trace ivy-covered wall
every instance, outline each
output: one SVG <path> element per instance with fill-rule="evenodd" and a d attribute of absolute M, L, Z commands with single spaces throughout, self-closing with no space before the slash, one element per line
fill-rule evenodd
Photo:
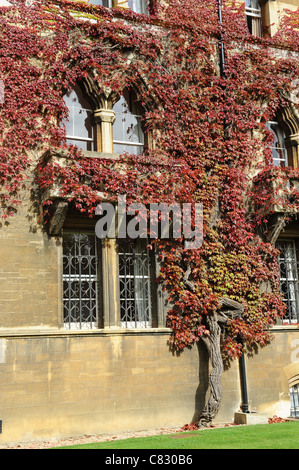
<path fill-rule="evenodd" d="M 76 348 L 86 347 L 86 340 L 94 341 L 92 334 L 73 337 L 62 332 L 61 286 L 61 233 L 56 233 L 54 237 L 48 230 L 55 218 L 58 200 L 68 204 L 68 209 L 92 218 L 103 195 L 114 203 L 118 194 L 125 194 L 128 202 L 202 203 L 204 244 L 197 250 L 186 250 L 182 240 L 154 240 L 154 246 L 162 266 L 158 283 L 165 289 L 170 303 L 165 331 L 144 342 L 158 341 L 163 364 L 158 374 L 164 385 L 170 378 L 162 373 L 169 355 L 173 368 L 176 360 L 185 372 L 183 383 L 178 387 L 172 382 L 169 401 L 175 408 L 177 391 L 182 392 L 188 382 L 186 421 L 192 419 L 190 413 L 199 372 L 190 373 L 183 368 L 186 357 L 187 370 L 198 360 L 196 345 L 210 344 L 212 331 L 217 322 L 223 355 L 228 361 L 240 355 L 240 333 L 248 350 L 266 346 L 272 338 L 268 332 L 285 312 L 279 289 L 278 252 L 267 235 L 273 222 L 274 208 L 282 205 L 281 212 L 291 219 L 298 211 L 298 192 L 295 186 L 283 186 L 275 190 L 276 182 L 298 179 L 298 168 L 274 167 L 271 155 L 271 136 L 265 124 L 279 113 L 286 116 L 291 109 L 295 128 L 298 121 L 297 103 L 293 99 L 298 76 L 299 15 L 298 10 L 284 16 L 276 35 L 265 39 L 251 36 L 246 25 L 244 5 L 223 3 L 223 24 L 219 20 L 218 2 L 214 0 L 155 2 L 151 15 L 138 15 L 128 10 L 107 9 L 69 0 L 34 2 L 12 0 L 12 7 L 0 9 L 0 82 L 4 85 L 4 98 L 0 104 L 0 138 L 1 228 L 0 228 L 1 336 L 14 351 L 19 341 L 25 348 L 19 357 L 13 351 L 7 357 L 11 357 L 11 368 L 7 369 L 10 396 L 4 390 L 3 409 L 10 421 L 14 406 L 12 398 L 41 380 L 43 384 L 39 399 L 44 413 L 52 413 L 52 353 L 54 358 L 61 342 L 76 344 Z M 144 131 L 151 137 L 144 156 L 120 155 L 117 161 L 101 154 L 91 159 L 75 147 L 67 146 L 65 130 L 61 123 L 68 113 L 62 97 L 78 81 L 95 98 L 95 106 L 121 95 L 124 88 L 133 88 L 140 104 L 144 107 Z M 222 299 L 229 298 L 243 305 L 243 318 L 233 316 L 225 319 L 225 330 L 219 326 L 224 316 L 218 315 Z M 224 405 L 220 412 L 228 420 L 239 401 L 235 376 L 224 394 Z M 34 372 L 34 360 L 39 348 L 48 348 L 47 368 Z M 25 367 L 33 381 L 23 389 L 13 371 Z M 63 369 L 64 378 L 73 377 L 76 364 L 70 355 Z M 107 336 L 95 333 L 99 355 Z M 170 353 L 166 337 L 177 351 L 184 351 L 179 360 Z M 151 372 L 157 358 L 145 345 Z M 45 155 L 56 155 L 63 151 L 66 159 L 43 159 Z M 160 423 L 170 416 L 148 422 L 147 416 L 140 416 L 140 422 Z M 46 436 L 39 424 L 30 435 Z M 32 349 L 19 328 L 25 328 L 34 347 Z M 233 389 L 234 400 L 229 406 L 225 393 Z M 223 41 L 225 63 L 222 63 L 218 46 Z M 71 419 L 66 432 L 79 432 Z M 20 339 L 10 339 L 14 329 L 19 329 Z M 226 374 L 236 374 L 237 361 Z M 84 399 L 82 396 L 71 399 L 72 406 Z M 132 338 L 122 335 L 129 350 Z M 279 393 L 287 393 L 287 381 L 279 389 Z M 281 363 L 288 364 L 289 350 Z M 13 438 L 14 419 L 8 439 Z M 27 437 L 23 430 L 16 438 Z M 86 385 L 90 378 L 87 373 L 83 382 Z M 278 343 L 268 346 L 273 352 Z M 271 369 L 277 379 L 276 365 Z M 261 406 L 260 397 L 253 406 Z M 106 394 L 113 385 L 104 387 Z M 181 411 L 175 422 L 181 421 Z M 263 361 L 264 348 L 259 357 Z"/>

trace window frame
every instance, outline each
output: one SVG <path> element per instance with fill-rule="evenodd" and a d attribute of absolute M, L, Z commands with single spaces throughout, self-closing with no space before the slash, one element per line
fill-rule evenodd
<path fill-rule="evenodd" d="M 100 96 L 97 96 L 97 102 L 101 102 L 100 107 L 96 110 L 94 104 L 91 105 L 92 99 L 83 90 L 79 84 L 75 84 L 72 89 L 68 90 L 65 94 L 65 104 L 69 111 L 69 117 L 62 120 L 61 125 L 64 125 L 66 130 L 66 144 L 75 146 L 84 151 L 93 151 L 105 153 L 118 154 L 128 153 L 134 155 L 143 155 L 145 146 L 147 142 L 147 136 L 144 131 L 142 123 L 143 111 L 137 100 L 133 90 L 125 88 L 122 95 L 111 97 L 109 101 Z M 77 122 L 77 127 L 81 127 L 78 118 L 81 112 L 89 112 L 88 120 L 92 135 L 91 137 L 82 136 L 68 133 L 68 122 L 70 121 L 74 130 Z M 124 140 L 117 138 L 115 123 L 119 126 L 127 121 L 130 122 L 126 129 L 123 125 L 121 132 L 124 136 L 131 130 L 136 128 L 138 132 L 131 133 L 132 139 L 130 138 Z M 89 107 L 77 106 L 71 106 L 71 95 L 75 95 L 77 102 L 89 103 Z M 124 112 L 116 110 L 120 106 L 124 106 Z M 122 147 L 115 152 L 114 146 Z M 80 145 L 81 142 L 87 145 Z"/>
<path fill-rule="evenodd" d="M 128 0 L 128 7 L 133 11 L 136 13 L 141 14 L 149 14 L 149 4 L 148 0 Z M 136 11 L 140 9 L 142 11 Z M 136 4 L 137 2 L 137 6 Z"/>
<path fill-rule="evenodd" d="M 97 239 L 95 233 L 90 230 L 86 230 L 64 230 L 62 236 L 62 255 L 63 259 L 62 266 L 62 288 L 63 298 L 62 302 L 63 308 L 63 323 L 65 329 L 74 330 L 88 330 L 95 329 L 99 327 L 100 316 L 102 316 L 100 291 L 101 275 L 100 268 L 101 258 L 100 247 Z M 77 257 L 75 254 L 70 261 L 70 256 L 67 256 L 64 251 L 64 244 L 65 236 L 70 235 L 78 235 L 78 239 L 82 235 L 86 235 L 93 238 L 94 255 L 93 255 L 95 263 L 95 275 L 90 275 L 90 260 L 89 263 L 89 279 L 87 279 L 87 274 L 82 274 L 82 258 L 88 255 L 82 255 L 82 253 L 79 246 Z M 71 321 L 71 309 L 70 304 L 77 300 L 70 296 L 66 298 L 65 295 L 66 291 L 74 290 L 70 288 L 70 283 L 78 281 L 79 292 L 81 294 L 83 282 L 95 283 L 94 292 L 94 297 L 88 300 L 94 302 L 93 307 L 95 310 L 95 315 L 89 312 L 89 316 L 93 319 L 88 322 L 85 321 L 81 311 L 82 301 L 88 299 L 84 298 L 80 295 L 78 299 L 80 308 L 78 314 L 79 321 Z M 78 269 L 78 273 L 74 274 L 69 273 L 72 267 L 72 263 L 75 258 Z M 68 258 L 68 264 L 69 272 L 65 273 L 65 258 Z M 68 283 L 68 289 L 63 288 L 65 283 Z M 68 312 L 66 312 L 67 308 L 67 302 L 69 306 Z M 89 285 L 89 291 L 93 288 Z"/>
<path fill-rule="evenodd" d="M 267 127 L 274 135 L 275 136 L 274 146 L 271 146 L 272 152 L 272 158 L 274 166 L 281 167 L 285 167 L 290 166 L 289 163 L 288 154 L 286 146 L 286 139 L 287 137 L 285 131 L 278 121 L 268 121 L 267 123 Z M 274 150 L 279 156 L 279 152 L 280 150 L 283 154 L 283 158 L 276 158 L 274 155 Z M 276 147 L 275 142 L 280 143 L 280 140 L 283 140 L 283 146 Z M 284 162 L 284 165 L 283 165 L 279 162 Z M 276 126 L 276 129 L 272 128 Z"/>
<path fill-rule="evenodd" d="M 280 275 L 280 290 L 283 295 L 288 294 L 284 301 L 287 305 L 287 312 L 285 316 L 282 320 L 282 325 L 291 324 L 295 324 L 299 323 L 299 260 L 298 256 L 299 240 L 294 238 L 278 238 L 276 242 L 276 247 L 280 252 L 278 259 Z M 287 244 L 292 245 L 291 249 L 293 250 L 293 257 L 286 258 L 286 250 L 284 254 L 279 246 L 283 244 Z M 286 275 L 282 277 L 282 265 L 285 264 L 285 271 Z M 288 278 L 288 274 L 291 266 L 292 275 Z M 285 288 L 281 287 L 285 282 Z"/>
<path fill-rule="evenodd" d="M 108 3 L 108 5 L 103 5 L 100 3 L 94 3 L 93 1 L 89 0 L 89 3 L 96 6 L 102 6 L 107 8 L 111 8 L 113 7 L 112 0 L 102 0 L 102 3 Z"/>
<path fill-rule="evenodd" d="M 64 98 L 65 105 L 68 109 L 69 113 L 67 118 L 62 121 L 62 125 L 64 125 L 66 130 L 66 143 L 69 145 L 75 145 L 83 150 L 88 151 L 96 151 L 96 131 L 95 124 L 93 120 L 93 110 L 90 104 L 88 99 L 83 92 L 77 83 L 73 88 L 69 90 L 65 93 Z M 86 120 L 88 119 L 91 132 L 91 137 L 77 135 L 73 132 L 73 134 L 68 134 L 67 131 L 68 123 L 72 123 L 72 129 L 75 130 L 76 126 L 81 128 L 84 126 L 77 125 L 83 121 L 78 121 L 77 115 L 83 112 L 87 114 Z M 80 104 L 80 100 L 84 102 L 89 105 L 88 109 L 82 106 L 70 106 L 67 102 L 74 94 Z M 86 149 L 74 142 L 86 142 Z"/>
<path fill-rule="evenodd" d="M 295 383 L 289 388 L 290 400 L 291 404 L 290 411 L 290 417 L 293 418 L 299 418 L 299 383 Z"/>
<path fill-rule="evenodd" d="M 95 330 L 116 327 L 125 330 L 135 330 L 137 329 L 148 330 L 159 327 L 157 298 L 158 292 L 155 284 L 156 274 L 156 255 L 152 250 L 148 250 L 148 268 L 149 298 L 151 311 L 151 315 L 148 322 L 145 325 L 138 321 L 125 324 L 121 317 L 121 308 L 120 267 L 118 243 L 118 239 L 107 239 L 101 240 L 96 237 L 95 231 L 93 225 L 90 221 L 84 220 L 76 226 L 72 221 L 77 217 L 73 213 L 62 232 L 62 240 L 65 235 L 72 234 L 86 234 L 94 236 L 97 255 L 97 287 L 96 292 L 97 314 L 96 321 L 88 327 L 80 328 L 80 322 L 66 322 L 65 303 L 67 300 L 64 296 L 64 289 L 63 284 L 65 280 L 63 262 L 62 263 L 62 322 L 65 329 L 70 330 Z M 65 256 L 62 247 L 62 261 Z M 144 242 L 145 248 L 147 244 L 147 238 Z M 136 241 L 129 239 L 131 243 Z"/>
<path fill-rule="evenodd" d="M 124 327 L 121 321 L 120 304 L 120 293 L 119 254 L 116 247 L 117 239 L 105 239 L 100 241 L 101 248 L 99 257 L 101 265 L 98 270 L 99 282 L 99 287 L 102 291 L 102 295 L 98 294 L 100 310 L 98 311 L 97 324 L 94 328 Z M 112 108 L 122 100 L 119 96 L 113 93 L 107 98 L 93 90 L 93 95 L 88 91 L 90 87 L 85 87 L 83 82 L 82 87 L 76 84 L 81 93 L 83 98 L 94 105 L 89 107 L 93 112 L 95 144 L 96 151 L 108 154 L 115 153 L 113 147 L 113 125 L 115 121 L 115 113 Z M 156 256 L 151 250 L 149 253 L 149 270 L 150 274 L 149 278 L 150 288 L 148 297 L 151 303 L 151 314 L 150 321 L 145 324 L 143 329 L 148 329 L 161 327 L 165 326 L 164 309 L 161 312 L 161 319 L 158 315 L 158 291 L 155 285 L 156 261 Z M 120 113 L 120 115 L 128 115 L 137 120 L 139 129 L 142 131 L 142 142 L 114 140 L 117 144 L 124 144 L 130 146 L 140 147 L 144 148 L 145 140 L 148 136 L 143 132 L 141 120 L 143 114 L 138 114 L 134 111 L 141 109 L 136 99 L 136 96 L 133 90 L 126 88 L 123 92 L 124 99 L 129 96 L 125 113 Z M 93 231 L 95 235 L 95 221 L 92 222 L 78 218 L 78 213 L 67 214 L 62 231 L 62 237 L 64 232 Z M 135 324 L 129 323 L 125 329 L 135 329 L 143 326 L 138 320 Z M 144 152 L 138 152 L 139 155 Z M 105 273 L 111 274 L 106 276 Z"/>
<path fill-rule="evenodd" d="M 153 309 L 153 282 L 151 268 L 152 261 L 149 250 L 146 250 L 147 240 L 142 238 L 134 240 L 127 238 L 118 243 L 118 256 L 120 295 L 120 320 L 122 328 L 151 328 L 154 322 Z M 141 290 L 138 282 L 139 278 L 143 280 Z M 130 298 L 126 297 L 129 291 Z M 147 259 L 147 264 L 142 260 Z M 143 246 L 139 249 L 138 244 Z M 134 285 L 132 289 L 132 281 Z M 135 261 L 139 258 L 138 262 Z"/>
<path fill-rule="evenodd" d="M 247 24 L 250 34 L 257 37 L 262 37 L 262 22 L 261 7 L 259 4 L 258 0 L 245 0 L 245 12 Z M 252 7 L 252 1 L 256 3 L 257 8 Z M 250 6 L 247 5 L 249 4 Z"/>
<path fill-rule="evenodd" d="M 123 92 L 123 94 L 113 107 L 113 110 L 115 113 L 116 118 L 114 122 L 112 131 L 113 135 L 113 146 L 115 152 L 115 146 L 119 146 L 124 148 L 120 152 L 116 151 L 115 153 L 119 153 L 121 154 L 126 152 L 131 153 L 134 155 L 143 154 L 145 143 L 145 135 L 142 128 L 142 113 L 138 104 L 135 98 L 136 98 L 134 94 L 131 90 L 125 89 Z M 116 125 L 120 125 L 126 122 L 126 117 L 128 117 L 128 120 L 136 120 L 135 126 L 138 132 L 138 141 L 130 140 L 125 140 L 117 139 Z M 129 134 L 129 129 L 134 125 L 133 123 L 128 126 L 123 125 L 123 134 Z M 127 147 L 133 147 L 140 148 L 140 152 L 136 153 L 128 152 Z M 119 106 L 123 107 L 123 111 L 118 111 Z M 136 134 L 132 134 L 133 138 Z"/>

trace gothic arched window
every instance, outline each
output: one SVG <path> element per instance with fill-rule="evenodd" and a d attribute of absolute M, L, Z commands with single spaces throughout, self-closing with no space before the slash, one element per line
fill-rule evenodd
<path fill-rule="evenodd" d="M 268 129 L 273 132 L 274 139 L 274 143 L 272 147 L 272 152 L 273 164 L 276 166 L 285 167 L 289 166 L 288 163 L 288 159 L 287 150 L 285 145 L 285 141 L 286 135 L 284 129 L 277 123 L 279 122 L 271 121 L 267 123 Z"/>
<path fill-rule="evenodd" d="M 122 153 L 127 152 L 131 154 L 142 154 L 144 145 L 144 135 L 141 124 L 142 112 L 135 99 L 132 93 L 127 90 L 124 90 L 123 94 L 118 102 L 114 105 L 113 109 L 115 113 L 115 121 L 113 125 L 113 145 L 115 153 Z"/>
<path fill-rule="evenodd" d="M 66 129 L 67 144 L 75 145 L 83 150 L 88 150 L 92 151 L 95 150 L 95 135 L 93 121 L 93 111 L 89 103 L 84 96 L 79 86 L 77 85 L 64 96 L 65 103 L 69 110 L 69 114 L 68 119 L 64 120 L 64 124 Z"/>

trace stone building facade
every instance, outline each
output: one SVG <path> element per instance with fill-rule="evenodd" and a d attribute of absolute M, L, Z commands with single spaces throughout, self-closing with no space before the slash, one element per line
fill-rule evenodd
<path fill-rule="evenodd" d="M 0 443 L 73 436 L 182 425 L 192 420 L 203 406 L 207 395 L 209 366 L 205 349 L 200 345 L 177 355 L 172 353 L 168 344 L 170 331 L 165 325 L 167 306 L 160 290 L 153 296 L 148 287 L 152 274 L 139 246 L 123 260 L 123 267 L 128 266 L 133 255 L 140 259 L 139 274 L 143 285 L 136 288 L 145 304 L 141 309 L 142 314 L 137 319 L 130 314 L 128 299 L 124 299 L 124 282 L 128 284 L 131 273 L 114 275 L 120 268 L 114 239 L 102 243 L 101 254 L 106 275 L 103 280 L 102 307 L 88 309 L 91 315 L 85 315 L 86 302 L 94 302 L 96 297 L 91 294 L 94 284 L 90 283 L 86 297 L 82 294 L 82 304 L 80 318 L 73 316 L 70 293 L 75 278 L 69 263 L 78 262 L 78 257 L 71 249 L 89 249 L 88 270 L 92 279 L 99 275 L 93 266 L 94 228 L 89 221 L 77 219 L 75 228 L 71 214 L 66 213 L 64 205 L 57 201 L 56 212 L 51 222 L 50 234 L 43 229 L 37 216 L 36 202 L 32 198 L 31 192 L 24 190 L 20 208 L 9 224 L 2 223 L 0 234 L 0 416 L 1 427 Z M 249 409 L 267 415 L 290 416 L 296 395 L 299 372 L 299 339 L 296 283 L 298 279 L 282 279 L 282 288 L 289 292 L 289 318 L 273 329 L 274 340 L 271 345 L 246 358 L 246 368 L 249 404 Z M 145 143 L 138 129 L 138 110 L 129 109 L 137 132 L 134 139 L 125 142 L 118 116 L 117 103 L 108 95 L 101 103 L 97 103 L 95 134 L 91 136 L 91 129 L 87 128 L 79 136 L 71 126 L 68 130 L 68 138 L 71 143 L 81 142 L 86 152 L 98 152 L 117 158 L 117 146 L 140 147 Z M 270 35 L 279 27 L 279 15 L 283 8 L 298 9 L 298 0 L 251 2 L 246 0 L 246 13 L 252 34 L 261 34 L 261 24 L 270 25 Z M 235 412 L 240 409 L 241 397 L 239 364 L 237 360 L 223 373 L 223 400 L 217 422 L 233 422 Z M 284 155 L 296 168 L 298 164 L 299 116 L 279 116 L 273 128 L 276 133 L 282 122 L 284 130 L 283 141 Z M 297 271 L 296 248 L 298 241 L 298 223 L 285 228 L 283 234 L 274 234 L 282 248 L 281 267 L 291 264 Z M 69 107 L 73 107 L 74 117 L 79 108 L 88 114 L 91 110 L 84 104 L 80 89 L 70 100 Z M 147 13 L 147 8 L 143 0 L 135 0 L 127 2 L 118 1 L 118 7 L 134 9 L 138 13 Z M 92 2 L 110 8 L 117 6 L 114 1 Z M 64 159 L 63 152 L 46 157 Z M 75 230 L 84 234 L 85 238 L 73 236 Z M 104 319 L 99 315 L 101 308 L 105 309 Z M 275 213 L 278 220 L 281 214 L 278 207 Z M 150 295 L 152 311 L 148 313 Z M 86 82 L 86 95 L 90 85 Z"/>

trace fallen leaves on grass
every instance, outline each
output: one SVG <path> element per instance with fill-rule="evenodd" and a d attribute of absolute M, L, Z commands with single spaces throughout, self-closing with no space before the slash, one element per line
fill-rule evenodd
<path fill-rule="evenodd" d="M 287 422 L 290 420 L 282 418 L 275 415 L 273 417 L 268 419 L 268 423 L 270 424 L 283 422 Z"/>

